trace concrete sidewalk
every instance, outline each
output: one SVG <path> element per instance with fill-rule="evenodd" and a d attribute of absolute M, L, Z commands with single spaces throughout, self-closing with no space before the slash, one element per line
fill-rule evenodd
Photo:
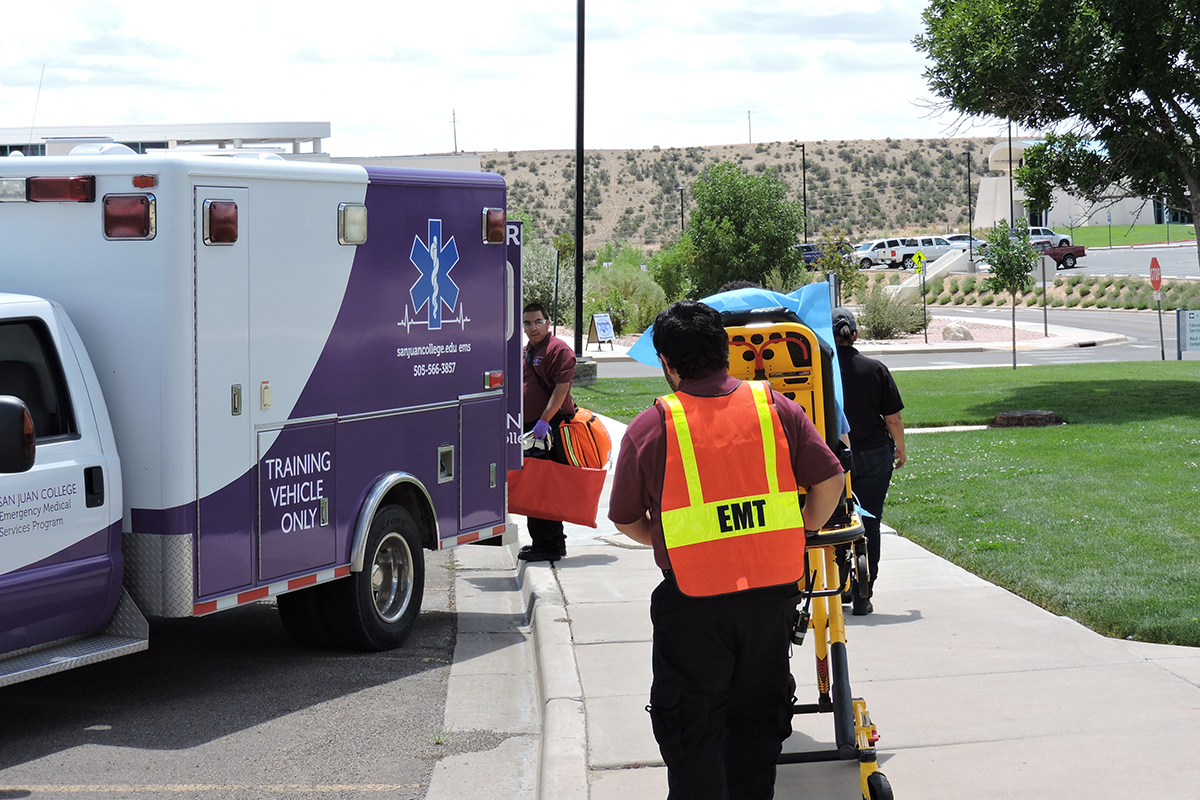
<path fill-rule="evenodd" d="M 883 537 L 881 571 L 872 616 L 846 618 L 852 693 L 864 699 L 881 735 L 878 758 L 899 798 L 1118 798 L 1185 795 L 1200 781 L 1200 755 L 1192 743 L 1200 728 L 1200 652 L 1195 649 L 1110 640 L 966 572 L 892 532 Z M 457 599 L 460 629 L 447 710 L 448 729 L 486 728 L 499 719 L 511 736 L 496 750 L 455 757 L 440 764 L 428 797 L 439 800 L 486 787 L 487 797 L 612 800 L 666 797 L 666 778 L 645 710 L 651 681 L 649 595 L 661 578 L 650 551 L 619 534 L 605 518 L 608 495 L 603 497 L 597 529 L 568 525 L 568 557 L 554 565 L 518 563 L 511 548 L 459 548 Z M 859 789 L 856 762 L 781 766 L 777 798 L 857 798 Z M 828 749 L 833 743 L 832 717 L 797 716 L 787 750 Z M 800 702 L 816 700 L 812 638 L 792 654 Z M 624 426 L 606 419 L 616 443 Z"/>
<path fill-rule="evenodd" d="M 1016 341 L 1017 351 L 1097 346 L 1125 341 L 1127 337 L 1121 334 L 1059 325 L 1044 326 L 1042 322 L 1027 322 L 1017 321 L 1017 329 L 1039 333 L 1048 332 L 1049 336 Z M 955 342 L 912 340 L 894 340 L 878 341 L 862 339 L 855 345 L 861 354 L 872 356 L 899 354 L 927 354 L 964 353 L 991 351 L 1009 351 L 1013 348 L 1011 340 L 988 342 L 967 341 Z M 633 362 L 628 355 L 628 347 L 613 343 L 585 345 L 584 356 L 598 362 Z M 937 313 L 938 318 L 962 322 L 981 322 L 978 318 Z M 570 346 L 574 346 L 573 340 L 559 336 Z"/>

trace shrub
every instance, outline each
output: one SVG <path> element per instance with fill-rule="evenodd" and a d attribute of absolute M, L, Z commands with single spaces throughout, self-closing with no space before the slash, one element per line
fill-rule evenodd
<path fill-rule="evenodd" d="M 1061 308 L 1064 304 L 1064 300 L 1056 298 L 1051 301 L 1050 306 L 1053 308 Z"/>
<path fill-rule="evenodd" d="M 962 287 L 962 293 L 967 294 L 973 292 L 975 289 L 977 280 L 975 276 L 969 275 L 963 280 Z"/>
<path fill-rule="evenodd" d="M 1079 286 L 1078 291 L 1080 297 L 1087 297 L 1091 293 L 1093 286 L 1091 283 L 1086 283 Z"/>
<path fill-rule="evenodd" d="M 991 292 L 986 292 L 979 296 L 979 301 L 980 305 L 985 306 L 990 306 L 995 302 L 995 298 Z"/>
<path fill-rule="evenodd" d="M 556 307 L 554 302 L 555 286 L 555 248 L 545 243 L 531 238 L 526 238 L 522 255 L 522 287 L 523 303 L 540 302 L 553 315 Z M 575 291 L 573 259 L 563 258 L 558 269 L 557 308 L 557 323 L 562 324 L 569 322 L 573 324 Z"/>
<path fill-rule="evenodd" d="M 953 296 L 952 300 L 954 305 L 962 305 L 965 300 L 965 296 L 961 294 L 958 294 Z"/>
<path fill-rule="evenodd" d="M 1030 294 L 1025 300 L 1025 306 L 1033 306 L 1038 304 L 1039 298 L 1036 294 Z"/>
<path fill-rule="evenodd" d="M 969 306 L 974 305 L 977 301 L 977 295 L 970 295 L 966 297 L 965 304 Z"/>
<path fill-rule="evenodd" d="M 865 294 L 859 309 L 858 323 L 863 335 L 871 339 L 890 339 L 902 334 L 919 332 L 924 327 L 923 310 L 919 299 L 885 291 L 879 284 L 875 284 Z"/>
<path fill-rule="evenodd" d="M 589 270 L 585 276 L 584 313 L 585 320 L 595 313 L 608 313 L 611 317 L 615 333 L 641 332 L 651 324 L 655 316 L 666 304 L 663 289 L 638 265 L 619 261 L 608 267 L 596 267 Z"/>
<path fill-rule="evenodd" d="M 1088 308 L 1092 307 L 1096 305 L 1096 301 L 1092 299 L 1084 299 L 1081 304 L 1083 308 Z"/>
<path fill-rule="evenodd" d="M 1109 302 L 1104 299 L 1098 299 L 1095 304 L 1097 308 L 1109 308 Z"/>
<path fill-rule="evenodd" d="M 1066 306 L 1069 308 L 1073 308 L 1080 305 L 1081 301 L 1079 297 L 1073 296 L 1069 296 L 1066 301 Z"/>
<path fill-rule="evenodd" d="M 939 295 L 936 301 L 938 305 L 945 305 L 951 302 L 952 298 L 952 295 L 948 293 L 944 293 Z"/>

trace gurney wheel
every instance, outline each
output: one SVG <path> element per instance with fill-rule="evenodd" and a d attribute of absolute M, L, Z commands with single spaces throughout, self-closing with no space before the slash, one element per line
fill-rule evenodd
<path fill-rule="evenodd" d="M 881 772 L 876 771 L 867 777 L 867 785 L 870 796 L 864 800 L 893 800 L 893 793 L 889 782 L 885 775 Z"/>
<path fill-rule="evenodd" d="M 856 581 L 859 595 L 864 598 L 870 596 L 869 570 L 867 557 L 865 554 L 859 554 L 856 559 Z"/>

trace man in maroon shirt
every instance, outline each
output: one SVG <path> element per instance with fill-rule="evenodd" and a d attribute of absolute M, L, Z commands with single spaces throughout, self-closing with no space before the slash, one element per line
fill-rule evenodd
<path fill-rule="evenodd" d="M 565 342 L 551 334 L 547 310 L 539 303 L 530 303 L 524 307 L 523 324 L 528 343 L 524 350 L 523 385 L 523 409 L 524 431 L 533 431 L 535 438 L 551 442 L 550 458 L 559 463 L 568 463 L 560 437 L 560 422 L 574 418 L 576 408 L 570 393 L 576 361 L 575 353 Z M 566 555 L 565 536 L 562 521 L 528 517 L 528 527 L 533 543 L 518 552 L 518 558 L 527 561 L 556 561 Z"/>
<path fill-rule="evenodd" d="M 669 798 L 729 798 L 765 800 L 773 796 L 776 763 L 784 741 L 791 733 L 793 687 L 788 659 L 798 589 L 795 583 L 703 597 L 684 596 L 676 583 L 662 527 L 662 494 L 667 461 L 667 424 L 658 403 L 632 419 L 622 441 L 613 479 L 609 516 L 619 530 L 642 544 L 651 544 L 665 579 L 652 594 L 653 649 L 650 711 L 653 730 L 668 770 Z M 722 397 L 733 393 L 741 383 L 728 375 L 728 340 L 718 312 L 703 303 L 685 301 L 674 304 L 655 318 L 653 340 L 671 390 L 697 398 Z M 842 467 L 798 405 L 775 391 L 771 395 L 782 425 L 797 486 L 807 487 L 803 516 L 794 527 L 817 531 L 828 519 L 845 491 Z M 724 441 L 722 430 L 694 431 L 693 436 Z"/>

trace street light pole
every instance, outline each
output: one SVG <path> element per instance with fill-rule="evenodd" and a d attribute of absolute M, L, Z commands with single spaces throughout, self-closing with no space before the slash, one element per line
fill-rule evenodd
<path fill-rule="evenodd" d="M 575 303 L 574 326 L 574 347 L 577 357 L 583 353 L 582 333 L 583 321 L 583 255 L 584 217 L 584 56 L 585 34 L 585 0 L 578 0 L 577 9 L 577 84 L 575 206 Z"/>
<path fill-rule="evenodd" d="M 681 185 L 676 188 L 678 189 L 680 200 L 680 227 L 681 233 L 684 229 L 684 193 L 685 187 Z"/>
<path fill-rule="evenodd" d="M 806 181 L 806 159 L 805 144 L 801 142 L 800 147 L 802 155 L 802 207 L 804 218 L 804 242 L 808 243 L 808 223 L 807 204 Z"/>
<path fill-rule="evenodd" d="M 974 264 L 973 253 L 973 219 L 971 203 L 971 151 L 970 144 L 968 141 L 966 153 L 967 183 L 966 190 L 969 233 L 969 260 Z"/>

